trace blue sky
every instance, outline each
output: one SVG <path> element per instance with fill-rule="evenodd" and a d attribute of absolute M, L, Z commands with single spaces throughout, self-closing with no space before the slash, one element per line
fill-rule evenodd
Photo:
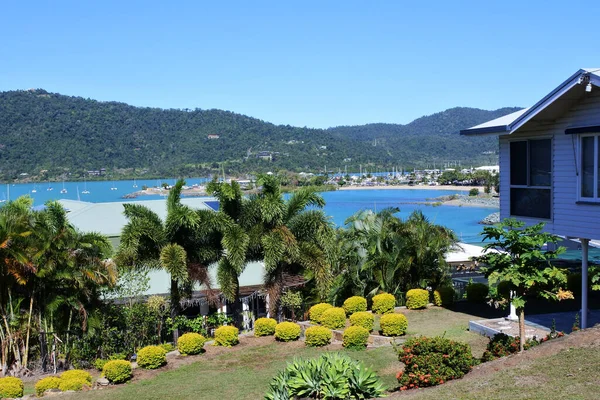
<path fill-rule="evenodd" d="M 279 124 L 320 127 L 378 122 L 402 123 L 455 106 L 464 106 L 493 109 L 505 106 L 529 106 L 581 67 L 600 67 L 595 18 L 600 10 L 596 2 L 512 1 L 303 1 L 299 2 L 229 1 L 23 1 L 3 2 L 0 14 L 0 91 L 34 88 L 106 101 L 115 100 L 135 105 L 168 108 L 218 108 L 241 113 Z"/>

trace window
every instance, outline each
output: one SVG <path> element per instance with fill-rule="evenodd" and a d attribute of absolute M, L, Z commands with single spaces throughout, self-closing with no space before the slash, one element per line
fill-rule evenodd
<path fill-rule="evenodd" d="M 551 193 L 552 171 L 552 144 L 551 139 L 541 139 L 539 140 L 532 140 L 514 141 L 510 143 L 510 212 L 512 216 L 527 217 L 545 219 L 551 219 Z"/>
<path fill-rule="evenodd" d="M 580 187 L 580 191 L 579 195 L 581 199 L 593 201 L 600 201 L 600 153 L 599 149 L 600 135 L 581 136 L 580 157 L 580 166 L 581 172 Z"/>

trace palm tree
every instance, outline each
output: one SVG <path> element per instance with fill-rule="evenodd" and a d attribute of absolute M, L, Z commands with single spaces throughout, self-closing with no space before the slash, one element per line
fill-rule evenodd
<path fill-rule="evenodd" d="M 180 179 L 170 191 L 167 201 L 167 216 L 165 221 L 147 207 L 136 204 L 124 204 L 124 213 L 128 220 L 122 231 L 121 240 L 116 259 L 118 265 L 146 269 L 163 269 L 171 276 L 170 289 L 170 312 L 172 319 L 180 313 L 181 291 L 192 283 L 197 282 L 205 284 L 210 288 L 210 281 L 207 271 L 208 265 L 215 261 L 218 256 L 216 237 L 214 234 L 215 224 L 214 212 L 206 210 L 194 210 L 181 203 L 181 191 L 186 182 Z M 174 330 L 174 340 L 177 341 L 178 331 Z"/>

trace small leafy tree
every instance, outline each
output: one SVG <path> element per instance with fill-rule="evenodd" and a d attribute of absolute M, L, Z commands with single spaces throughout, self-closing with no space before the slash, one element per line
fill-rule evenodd
<path fill-rule="evenodd" d="M 551 234 L 543 232 L 544 223 L 539 223 L 525 228 L 525 223 L 514 219 L 505 219 L 501 224 L 485 227 L 483 232 L 484 240 L 491 240 L 483 249 L 488 250 L 494 250 L 477 259 L 486 265 L 483 270 L 491 285 L 501 281 L 509 281 L 511 288 L 511 300 L 517 311 L 519 322 L 520 351 L 524 351 L 525 341 L 525 316 L 524 312 L 527 295 L 536 294 L 548 299 L 560 300 L 573 297 L 570 291 L 562 291 L 562 286 L 566 285 L 567 275 L 564 270 L 551 265 L 549 261 L 555 258 L 566 249 L 559 247 L 555 250 L 542 250 L 543 244 L 556 244 L 559 238 Z"/>

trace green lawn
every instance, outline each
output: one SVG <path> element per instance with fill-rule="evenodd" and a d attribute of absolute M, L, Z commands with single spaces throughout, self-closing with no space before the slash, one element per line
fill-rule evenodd
<path fill-rule="evenodd" d="M 387 346 L 363 351 L 349 351 L 341 349 L 339 345 L 333 345 L 326 349 L 306 348 L 302 342 L 288 343 L 279 343 L 271 339 L 244 338 L 242 347 L 226 349 L 215 355 L 210 348 L 205 355 L 196 356 L 197 362 L 159 373 L 150 378 L 108 389 L 74 394 L 69 397 L 91 399 L 193 399 L 254 400 L 262 398 L 273 376 L 283 369 L 286 363 L 296 357 L 316 357 L 323 351 L 342 351 L 372 367 L 381 377 L 384 384 L 393 389 L 396 385 L 395 376 L 401 366 L 393 349 Z M 472 345 L 475 355 L 480 356 L 488 340 L 467 330 L 468 320 L 474 317 L 469 315 L 438 308 L 432 308 L 424 311 L 402 311 L 407 315 L 409 322 L 409 335 L 420 334 L 430 336 L 445 334 L 446 337 L 467 342 Z"/>

